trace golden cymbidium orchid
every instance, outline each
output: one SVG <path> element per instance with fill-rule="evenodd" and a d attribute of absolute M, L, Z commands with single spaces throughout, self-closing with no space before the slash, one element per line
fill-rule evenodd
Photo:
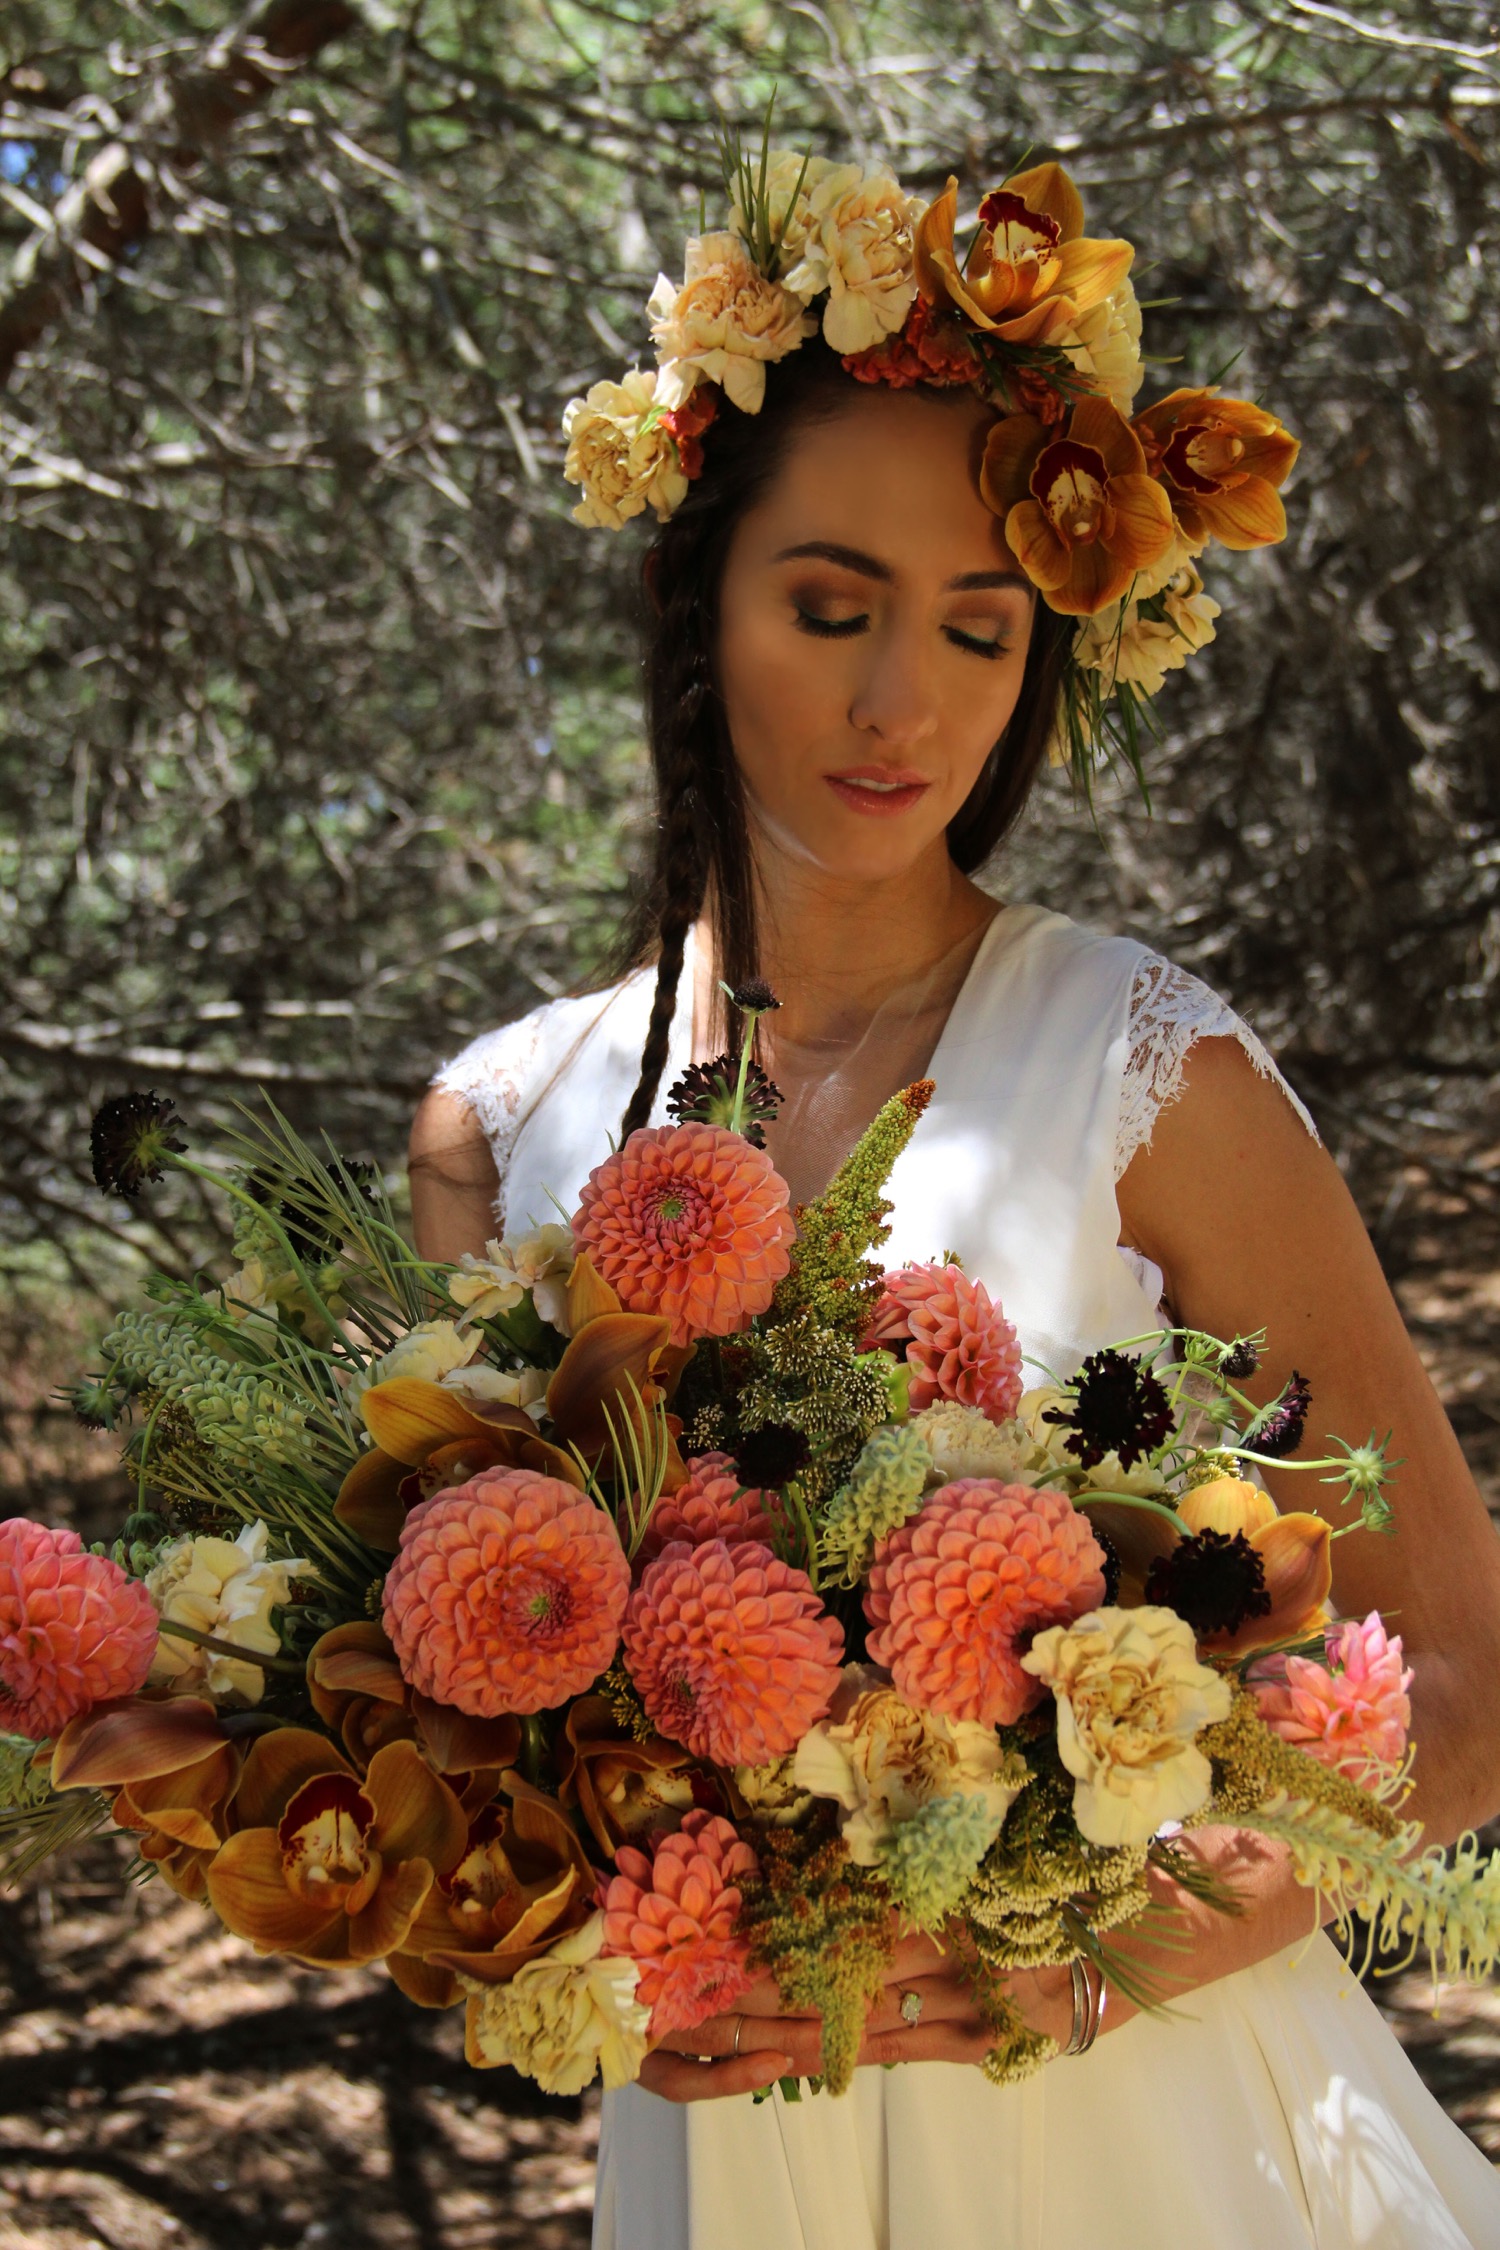
<path fill-rule="evenodd" d="M 239 1778 L 242 1752 L 225 1734 L 212 1703 L 195 1697 L 164 1698 L 146 1695 L 99 1704 L 67 1723 L 53 1751 L 51 1776 L 54 1789 L 101 1788 L 113 1790 L 112 1819 L 136 1835 L 140 1858 L 155 1866 L 169 1886 L 184 1898 L 200 1903 L 206 1896 L 205 1871 L 228 1835 L 231 1801 Z"/>
<path fill-rule="evenodd" d="M 461 1998 L 460 1977 L 485 1987 L 507 1983 L 518 1969 L 587 1921 L 595 1906 L 596 1875 L 580 1840 L 555 1803 L 512 1773 L 505 1781 L 509 1800 L 482 1807 L 468 1826 L 460 1852 L 435 1883 L 387 1966 L 395 1982 L 417 2004 L 443 2009 Z"/>
<path fill-rule="evenodd" d="M 395 1552 L 409 1508 L 436 1492 L 462 1485 L 483 1469 L 515 1466 L 559 1478 L 582 1490 L 584 1479 L 573 1457 L 540 1437 L 534 1419 L 525 1410 L 499 1403 L 470 1402 L 442 1384 L 413 1377 L 395 1377 L 364 1392 L 358 1402 L 376 1448 L 360 1456 L 343 1480 L 334 1508 L 335 1516 L 378 1551 Z"/>
<path fill-rule="evenodd" d="M 358 1775 L 326 1738 L 303 1728 L 285 1727 L 256 1740 L 246 1760 L 234 1806 L 237 1827 L 205 1871 L 209 1899 L 223 1922 L 263 1953 L 284 1953 L 326 1970 L 384 1958 L 404 1942 L 437 1877 L 454 1868 L 463 1850 L 469 1825 L 456 1793 L 433 1772 L 413 1742 L 391 1741 L 375 1753 L 364 1776 Z"/>
<path fill-rule="evenodd" d="M 1056 429 L 1030 414 L 1010 415 L 990 429 L 980 474 L 981 496 L 1004 523 L 1007 545 L 1053 610 L 1084 617 L 1123 597 L 1137 575 L 1161 560 L 1175 538 L 1172 506 L 1165 488 L 1149 474 L 1142 443 L 1116 407 L 1101 397 L 1085 397 L 1075 406 L 1064 428 Z"/>
<path fill-rule="evenodd" d="M 656 1831 L 670 1829 L 696 1804 L 690 1755 L 678 1745 L 657 1734 L 640 1741 L 620 1726 L 604 1696 L 586 1695 L 571 1705 L 557 1751 L 561 1805 L 575 1805 L 608 1860 L 622 1843 L 638 1844 Z"/>
<path fill-rule="evenodd" d="M 943 193 L 928 207 L 917 229 L 913 256 L 918 290 L 930 304 L 952 308 L 975 326 L 1009 343 L 1044 345 L 1071 328 L 1076 316 L 1106 299 L 1130 269 L 1134 252 L 1129 242 L 1084 237 L 1082 200 L 1067 173 L 1056 163 L 1046 163 L 1010 177 L 980 204 L 980 226 L 961 270 L 955 247 L 958 182 L 951 176 Z"/>
<path fill-rule="evenodd" d="M 380 1622 L 359 1619 L 330 1629 L 313 1646 L 307 1660 L 308 1695 L 318 1716 L 360 1773 L 387 1742 L 414 1741 L 432 1768 L 446 1779 L 469 1815 L 494 1796 L 501 1772 L 513 1765 L 523 1738 L 519 1719 L 509 1715 L 494 1719 L 477 1718 L 417 1693 L 402 1677 L 394 1650 Z"/>
<path fill-rule="evenodd" d="M 1232 549 L 1250 549 L 1282 540 L 1287 525 L 1279 490 L 1297 459 L 1300 445 L 1275 416 L 1250 402 L 1220 396 L 1216 388 L 1181 388 L 1137 415 L 1131 425 L 1143 447 L 1150 471 L 1166 487 L 1180 531 L 1195 552 L 1211 537 Z"/>

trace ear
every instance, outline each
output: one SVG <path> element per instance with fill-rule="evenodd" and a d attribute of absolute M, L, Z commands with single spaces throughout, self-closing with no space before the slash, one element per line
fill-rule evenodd
<path fill-rule="evenodd" d="M 644 590 L 654 616 L 659 618 L 662 613 L 663 604 L 659 589 L 659 552 L 653 547 L 647 550 L 641 565 L 641 579 Z"/>

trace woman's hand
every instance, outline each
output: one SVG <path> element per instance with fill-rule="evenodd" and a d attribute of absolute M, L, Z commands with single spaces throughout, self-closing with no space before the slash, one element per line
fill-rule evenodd
<path fill-rule="evenodd" d="M 785 2014 L 773 1979 L 759 1980 L 730 2013 L 711 2018 L 691 2031 L 669 2034 L 645 2060 L 640 2083 L 668 2100 L 686 2101 L 738 2094 L 768 2086 L 783 2076 L 813 2077 L 820 2071 L 822 2024 L 817 2014 Z M 900 1938 L 881 1992 L 869 2014 L 858 2059 L 860 2065 L 940 2061 L 980 2065 L 994 2042 L 974 2001 L 971 1985 L 954 1955 L 923 1934 Z M 1006 1990 L 1032 2027 L 1065 2046 L 1072 2026 L 1071 1974 L 1063 1968 L 1019 1972 L 1004 1981 Z M 913 1991 L 923 2000 L 917 2023 L 909 2024 L 901 2014 L 902 1998 Z"/>

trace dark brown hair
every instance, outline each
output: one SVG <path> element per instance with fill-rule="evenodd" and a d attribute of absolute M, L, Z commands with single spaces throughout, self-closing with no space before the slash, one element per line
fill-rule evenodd
<path fill-rule="evenodd" d="M 687 935 L 708 900 L 718 975 L 734 989 L 759 973 L 754 872 L 744 794 L 716 678 L 717 611 L 725 563 L 736 527 L 778 470 L 792 435 L 810 421 L 831 416 L 848 399 L 851 380 L 836 354 L 817 337 L 769 371 L 763 410 L 752 417 L 725 404 L 704 437 L 704 469 L 650 548 L 643 571 L 648 600 L 645 676 L 648 736 L 656 791 L 654 847 L 646 885 L 622 946 L 625 966 L 657 962 L 655 995 L 636 1088 L 622 1120 L 622 1137 L 647 1121 L 664 1069 Z M 985 862 L 1019 817 L 1045 753 L 1072 623 L 1037 603 L 1019 699 L 1009 724 L 947 832 L 951 857 L 966 874 Z M 732 1047 L 743 1034 L 731 1008 L 726 1035 Z"/>

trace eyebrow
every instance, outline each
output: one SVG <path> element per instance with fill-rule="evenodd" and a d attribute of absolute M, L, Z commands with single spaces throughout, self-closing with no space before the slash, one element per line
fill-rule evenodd
<path fill-rule="evenodd" d="M 794 559 L 822 559 L 879 582 L 890 583 L 896 575 L 890 565 L 863 551 L 834 542 L 809 541 L 782 550 L 772 558 L 777 563 Z M 1029 590 L 1030 582 L 1018 569 L 1001 569 L 961 573 L 946 582 L 944 591 L 964 591 L 1014 587 Z"/>

